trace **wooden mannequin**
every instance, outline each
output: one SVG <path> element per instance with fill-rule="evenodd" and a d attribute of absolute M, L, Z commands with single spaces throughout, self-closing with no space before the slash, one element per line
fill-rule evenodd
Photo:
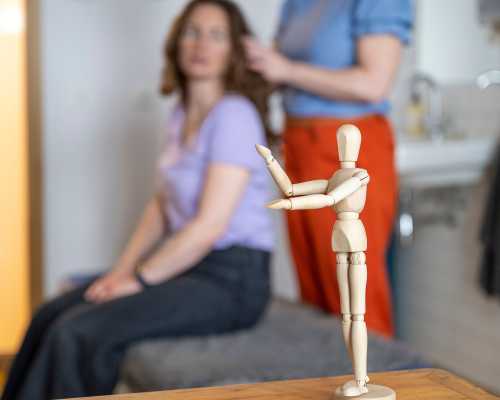
<path fill-rule="evenodd" d="M 347 398 L 360 397 L 370 399 L 396 399 L 395 392 L 388 388 L 375 385 L 368 385 L 367 366 L 367 329 L 364 319 L 367 276 L 366 258 L 367 240 L 364 226 L 359 216 L 365 205 L 369 176 L 367 171 L 356 167 L 361 141 L 360 129 L 353 125 L 342 125 L 337 132 L 337 141 L 341 167 L 328 180 L 322 179 L 298 183 L 292 183 L 269 149 L 260 145 L 256 146 L 258 153 L 263 157 L 272 176 L 277 185 L 287 198 L 273 201 L 267 207 L 274 209 L 296 210 L 301 209 L 316 209 L 331 206 L 336 211 L 337 219 L 333 227 L 332 248 L 336 253 L 337 263 L 337 278 L 341 301 L 342 324 L 344 340 L 352 361 L 355 379 L 338 388 L 335 394 L 335 398 Z"/>

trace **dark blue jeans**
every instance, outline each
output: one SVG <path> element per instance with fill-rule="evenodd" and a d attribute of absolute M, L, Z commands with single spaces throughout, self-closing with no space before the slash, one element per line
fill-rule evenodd
<path fill-rule="evenodd" d="M 216 334 L 248 328 L 254 325 L 264 312 L 270 296 L 269 252 L 236 246 L 228 249 L 213 251 L 197 265 L 182 275 L 136 294 L 100 304 L 86 303 L 82 296 L 87 286 L 76 289 L 45 304 L 34 315 L 21 347 L 12 365 L 2 400 L 37 400 L 110 394 L 116 384 L 121 361 L 128 346 L 144 339 Z"/>

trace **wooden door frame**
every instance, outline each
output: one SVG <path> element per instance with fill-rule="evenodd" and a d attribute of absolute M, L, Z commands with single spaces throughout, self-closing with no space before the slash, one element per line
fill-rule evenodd
<path fill-rule="evenodd" d="M 32 312 L 43 300 L 44 272 L 43 257 L 43 157 L 41 90 L 41 58 L 40 49 L 41 43 L 40 0 L 25 0 L 26 14 L 27 83 L 28 153 L 28 196 L 29 218 L 28 222 L 29 238 L 29 303 Z"/>
<path fill-rule="evenodd" d="M 0 372 L 8 372 L 10 368 L 10 366 L 13 360 L 13 355 L 8 355 L 0 354 Z M 0 392 L 1 394 L 1 390 L 0 388 Z"/>
<path fill-rule="evenodd" d="M 41 106 L 40 29 L 40 7 L 39 0 L 24 0 L 26 16 L 26 37 L 25 46 L 26 64 L 25 74 L 26 84 L 27 152 L 28 172 L 27 183 L 27 193 L 28 218 L 27 222 L 28 258 L 28 307 L 29 305 L 30 316 L 43 300 L 43 276 L 43 212 L 42 171 L 42 129 Z M 14 356 L 10 354 L 0 354 L 0 372 L 7 372 Z"/>

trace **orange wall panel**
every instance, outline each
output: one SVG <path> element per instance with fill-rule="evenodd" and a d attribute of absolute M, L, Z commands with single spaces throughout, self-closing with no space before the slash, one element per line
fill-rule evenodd
<path fill-rule="evenodd" d="M 28 162 L 27 139 L 26 58 L 26 41 L 25 32 L 22 25 L 26 16 L 24 1 L 18 0 L 0 0 L 0 207 L 0 354 L 14 353 L 26 325 L 29 313 L 28 296 L 28 178 L 27 172 Z"/>

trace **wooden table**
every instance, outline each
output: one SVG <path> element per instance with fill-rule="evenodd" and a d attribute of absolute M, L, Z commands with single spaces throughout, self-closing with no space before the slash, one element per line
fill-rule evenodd
<path fill-rule="evenodd" d="M 161 400 L 248 400 L 330 400 L 335 388 L 351 378 L 345 377 L 323 378 L 269 382 L 265 383 L 232 385 L 226 386 L 177 390 L 95 397 L 86 397 L 85 400 Z M 460 378 L 446 371 L 435 369 L 421 369 L 419 370 L 390 372 L 370 374 L 371 383 L 389 386 L 396 391 L 398 400 L 473 400 L 486 399 L 491 400 L 499 398 L 490 394 Z"/>

